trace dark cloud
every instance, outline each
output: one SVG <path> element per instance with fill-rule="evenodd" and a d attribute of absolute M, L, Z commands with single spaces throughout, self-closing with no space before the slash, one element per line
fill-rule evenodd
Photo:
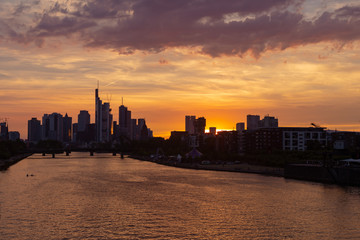
<path fill-rule="evenodd" d="M 332 12 L 325 12 L 313 20 L 306 20 L 301 12 L 296 11 L 303 0 L 268 0 L 264 1 L 246 0 L 229 0 L 225 1 L 211 0 L 89 0 L 76 3 L 69 8 L 69 6 L 56 3 L 44 13 L 35 26 L 27 32 L 25 36 L 13 34 L 13 38 L 23 38 L 42 43 L 42 39 L 53 36 L 69 36 L 76 33 L 87 47 L 100 47 L 114 49 L 123 54 L 132 54 L 137 50 L 149 52 L 159 52 L 172 47 L 199 47 L 202 53 L 215 57 L 225 55 L 234 55 L 241 56 L 249 53 L 256 57 L 269 50 L 282 50 L 296 46 L 322 42 L 332 42 L 336 41 L 345 43 L 360 39 L 360 6 L 345 6 Z"/>

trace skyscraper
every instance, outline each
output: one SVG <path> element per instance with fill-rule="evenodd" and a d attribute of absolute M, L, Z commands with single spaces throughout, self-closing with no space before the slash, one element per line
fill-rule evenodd
<path fill-rule="evenodd" d="M 102 99 L 101 101 L 99 97 L 99 92 L 98 88 L 96 89 L 95 90 L 95 119 L 96 137 L 96 141 L 99 142 L 107 142 L 111 140 L 112 128 L 112 124 L 113 118 L 111 112 L 110 104 L 105 102 L 106 103 L 102 103 Z"/>
<path fill-rule="evenodd" d="M 31 120 L 28 120 L 28 141 L 33 142 L 39 142 L 37 141 L 41 140 L 41 121 L 36 118 L 32 118 Z"/>
<path fill-rule="evenodd" d="M 119 124 L 120 136 L 125 136 L 131 138 L 131 131 L 132 133 L 131 126 L 131 111 L 127 110 L 129 109 L 123 105 L 122 104 L 119 108 Z"/>
<path fill-rule="evenodd" d="M 102 133 L 101 135 L 102 129 L 102 102 L 99 97 L 98 92 L 99 90 L 97 89 L 99 88 L 95 89 L 95 117 L 96 135 L 96 141 L 98 142 L 102 142 Z"/>
<path fill-rule="evenodd" d="M 65 116 L 63 119 L 63 142 L 70 142 L 71 140 L 72 130 L 71 132 L 72 128 L 72 117 L 68 117 L 67 112 Z"/>
<path fill-rule="evenodd" d="M 63 141 L 63 117 L 61 114 L 57 113 L 56 113 L 49 114 L 44 114 L 43 118 L 42 119 L 42 140 L 52 140 Z"/>
<path fill-rule="evenodd" d="M 88 126 L 90 123 L 90 116 L 89 112 L 85 110 L 81 110 L 79 114 L 78 115 L 78 127 L 77 131 L 79 132 L 83 132 L 87 130 Z"/>
<path fill-rule="evenodd" d="M 0 125 L 0 140 L 8 140 L 8 127 L 7 122 L 1 122 Z"/>

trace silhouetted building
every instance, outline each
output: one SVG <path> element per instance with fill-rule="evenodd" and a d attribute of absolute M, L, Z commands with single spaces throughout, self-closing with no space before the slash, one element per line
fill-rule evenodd
<path fill-rule="evenodd" d="M 330 140 L 332 144 L 334 150 L 341 151 L 360 151 L 360 134 L 359 132 L 339 131 L 335 131 L 331 133 L 330 134 L 331 139 Z M 360 156 L 356 156 L 356 158 L 360 158 Z"/>
<path fill-rule="evenodd" d="M 138 129 L 137 120 L 135 119 L 131 119 L 130 130 L 131 141 L 132 140 L 136 140 L 137 138 L 138 133 Z"/>
<path fill-rule="evenodd" d="M 194 123 L 194 128 L 195 134 L 203 135 L 205 132 L 206 123 L 206 119 L 203 117 L 199 117 L 201 118 L 197 118 Z"/>
<path fill-rule="evenodd" d="M 148 129 L 148 136 L 149 138 L 153 138 L 153 132 L 149 127 Z"/>
<path fill-rule="evenodd" d="M 0 140 L 8 140 L 9 136 L 8 135 L 8 127 L 7 122 L 1 122 L 0 125 Z"/>
<path fill-rule="evenodd" d="M 282 130 L 278 128 L 263 128 L 245 132 L 240 140 L 240 150 L 249 153 L 262 152 L 266 152 L 268 153 L 274 151 L 282 150 Z"/>
<path fill-rule="evenodd" d="M 274 117 L 267 115 L 269 116 L 265 116 L 262 120 L 259 121 L 259 127 L 262 128 L 277 128 L 278 126 L 278 119 Z"/>
<path fill-rule="evenodd" d="M 185 116 L 185 131 L 186 131 L 190 134 L 195 134 L 195 127 L 194 129 L 196 117 L 194 116 Z"/>
<path fill-rule="evenodd" d="M 100 100 L 99 96 L 99 92 L 98 88 L 96 89 L 95 90 L 95 116 L 96 134 L 96 140 L 97 142 L 101 142 L 103 141 L 102 136 L 102 128 L 103 130 L 102 122 L 103 124 L 102 117 L 102 100 Z"/>
<path fill-rule="evenodd" d="M 209 131 L 210 134 L 215 136 L 216 134 L 216 127 L 211 127 L 210 126 Z"/>
<path fill-rule="evenodd" d="M 129 109 L 123 105 L 122 104 L 119 108 L 119 124 L 120 136 L 125 136 L 129 138 L 131 138 L 131 111 L 127 110 Z"/>
<path fill-rule="evenodd" d="M 61 114 L 57 113 L 56 113 L 49 114 L 44 114 L 43 118 L 42 119 L 42 140 L 52 140 L 63 141 L 63 118 Z"/>
<path fill-rule="evenodd" d="M 72 126 L 72 117 L 68 117 L 67 112 L 65 116 L 63 119 L 63 142 L 69 142 L 71 141 L 72 131 L 71 132 Z"/>
<path fill-rule="evenodd" d="M 259 128 L 259 126 L 260 116 L 258 115 L 247 115 L 247 130 L 255 130 Z"/>
<path fill-rule="evenodd" d="M 148 129 L 146 124 L 145 119 L 138 119 L 138 124 L 139 128 L 138 126 L 139 134 L 139 140 L 145 140 L 149 138 L 148 133 Z"/>
<path fill-rule="evenodd" d="M 81 110 L 79 114 L 78 115 L 78 122 L 77 124 L 73 124 L 73 141 L 79 143 L 89 143 L 95 141 L 96 141 L 96 130 L 92 129 L 91 131 L 90 128 L 91 124 L 90 123 L 90 114 L 85 110 Z M 93 124 L 93 128 L 95 128 L 95 124 Z"/>
<path fill-rule="evenodd" d="M 99 142 L 107 142 L 111 140 L 112 130 L 112 122 L 113 120 L 111 112 L 110 104 L 108 103 L 102 103 L 102 99 L 101 101 L 99 97 L 99 92 L 98 88 L 96 89 L 95 90 L 95 115 L 96 137 L 96 141 Z"/>
<path fill-rule="evenodd" d="M 222 132 L 218 132 L 216 136 L 216 150 L 220 152 L 233 153 L 235 154 L 238 153 L 238 132 L 236 131 L 220 131 Z"/>
<path fill-rule="evenodd" d="M 310 128 L 294 127 L 280 127 L 278 128 L 261 128 L 256 130 L 250 131 L 246 131 L 244 136 L 243 149 L 247 152 L 270 152 L 278 150 L 301 151 L 314 149 L 318 149 L 326 146 L 327 142 L 327 135 L 323 128 L 316 128 L 308 127 Z"/>
<path fill-rule="evenodd" d="M 20 133 L 17 131 L 10 131 L 9 134 L 9 140 L 12 141 L 20 140 Z"/>
<path fill-rule="evenodd" d="M 81 110 L 79 114 L 78 115 L 78 127 L 77 131 L 82 132 L 86 131 L 88 127 L 88 126 L 90 123 L 90 116 L 89 112 L 85 110 Z"/>
<path fill-rule="evenodd" d="M 245 129 L 245 123 L 243 122 L 239 122 L 241 123 L 237 123 L 236 126 L 236 131 L 239 131 L 237 132 L 241 131 L 239 132 L 246 130 Z"/>
<path fill-rule="evenodd" d="M 28 120 L 28 141 L 33 142 L 37 142 L 40 140 L 41 140 L 42 129 L 41 126 L 41 121 L 36 118 L 32 118 L 31 120 Z"/>
<path fill-rule="evenodd" d="M 72 140 L 73 142 L 77 142 L 79 141 L 78 136 L 78 123 L 74 123 L 72 127 Z"/>

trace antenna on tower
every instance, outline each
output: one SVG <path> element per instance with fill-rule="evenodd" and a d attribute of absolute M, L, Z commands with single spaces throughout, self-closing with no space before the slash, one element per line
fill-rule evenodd
<path fill-rule="evenodd" d="M 122 98 L 122 106 L 123 104 L 123 96 Z"/>

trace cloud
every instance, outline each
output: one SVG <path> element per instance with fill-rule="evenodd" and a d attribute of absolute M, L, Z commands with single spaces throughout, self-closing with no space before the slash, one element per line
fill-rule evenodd
<path fill-rule="evenodd" d="M 169 63 L 167 60 L 162 58 L 163 59 L 159 59 L 159 64 L 162 65 L 168 65 Z"/>
<path fill-rule="evenodd" d="M 76 35 L 85 47 L 107 48 L 115 50 L 122 54 L 132 54 L 136 51 L 155 53 L 163 51 L 168 48 L 181 47 L 200 49 L 200 53 L 214 57 L 225 56 L 242 56 L 246 54 L 250 54 L 257 58 L 267 51 L 278 50 L 284 50 L 288 48 L 322 42 L 339 42 L 346 44 L 360 39 L 360 5 L 342 6 L 330 12 L 324 12 L 310 21 L 305 15 L 298 10 L 303 0 L 270 0 L 264 1 L 242 0 L 230 0 L 223 2 L 216 0 L 139 0 L 135 1 L 125 0 L 90 0 L 76 2 L 71 4 L 58 2 L 48 8 L 31 28 L 26 32 L 21 34 L 16 32 L 9 26 L 5 27 L 8 36 L 20 42 L 34 42 L 40 46 L 48 37 L 69 36 Z M 24 6 L 19 5 L 16 12 L 23 11 Z"/>

